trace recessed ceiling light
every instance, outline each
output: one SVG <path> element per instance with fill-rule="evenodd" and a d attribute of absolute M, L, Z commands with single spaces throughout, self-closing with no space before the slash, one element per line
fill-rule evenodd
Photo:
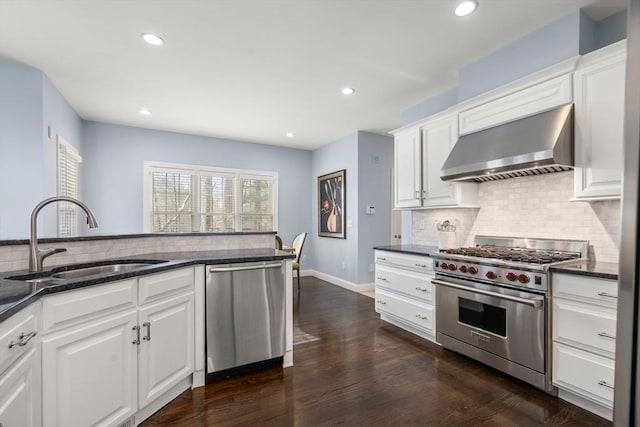
<path fill-rule="evenodd" d="M 145 115 L 147 116 L 152 114 L 152 113 L 149 109 L 143 108 L 142 108 L 138 110 L 141 115 Z"/>
<path fill-rule="evenodd" d="M 350 87 L 346 87 L 341 90 L 342 94 L 346 95 L 350 95 L 354 93 L 356 91 L 352 88 Z"/>
<path fill-rule="evenodd" d="M 291 138 L 295 137 L 294 136 L 294 133 L 290 132 L 288 132 L 287 134 L 286 132 L 286 137 Z"/>
<path fill-rule="evenodd" d="M 155 46 L 162 46 L 164 43 L 163 39 L 159 36 L 151 33 L 145 33 L 141 34 L 142 39 L 149 44 Z"/>
<path fill-rule="evenodd" d="M 460 17 L 468 15 L 472 13 L 478 6 L 478 2 L 475 0 L 465 0 L 460 2 L 457 6 L 455 10 L 455 15 Z"/>

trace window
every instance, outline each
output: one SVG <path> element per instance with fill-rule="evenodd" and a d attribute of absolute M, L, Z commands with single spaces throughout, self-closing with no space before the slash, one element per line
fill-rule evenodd
<path fill-rule="evenodd" d="M 57 137 L 58 145 L 57 165 L 58 173 L 58 195 L 71 197 L 77 199 L 79 196 L 79 182 L 80 166 L 82 159 L 76 149 L 68 142 L 59 136 Z M 78 213 L 75 205 L 67 202 L 61 202 L 57 204 L 58 206 L 58 237 L 69 237 L 77 235 L 78 225 Z"/>
<path fill-rule="evenodd" d="M 145 202 L 145 232 L 225 232 L 248 231 L 273 231 L 277 229 L 277 173 L 216 168 L 146 162 L 144 166 L 145 174 L 144 194 Z"/>

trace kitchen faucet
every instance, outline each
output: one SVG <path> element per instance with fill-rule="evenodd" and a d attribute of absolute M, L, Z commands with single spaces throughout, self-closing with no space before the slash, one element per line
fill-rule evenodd
<path fill-rule="evenodd" d="M 55 196 L 46 199 L 37 204 L 34 208 L 31 214 L 30 225 L 30 247 L 29 272 L 39 272 L 43 270 L 43 264 L 44 258 L 59 252 L 65 252 L 66 248 L 55 248 L 39 249 L 37 243 L 37 217 L 40 210 L 45 206 L 54 202 L 68 202 L 76 204 L 84 210 L 87 215 L 87 223 L 90 229 L 98 227 L 97 221 L 89 208 L 82 202 L 76 199 L 66 196 Z"/>

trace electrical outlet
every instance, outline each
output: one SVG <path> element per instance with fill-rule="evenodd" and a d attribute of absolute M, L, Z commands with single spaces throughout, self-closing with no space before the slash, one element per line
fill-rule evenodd
<path fill-rule="evenodd" d="M 307 255 L 305 254 L 303 254 L 301 258 L 302 261 L 306 261 L 307 259 Z"/>
<path fill-rule="evenodd" d="M 424 230 L 425 226 L 425 224 L 424 220 L 421 220 L 419 224 L 419 228 L 420 230 Z"/>
<path fill-rule="evenodd" d="M 369 269 L 370 272 L 374 272 L 375 268 L 374 264 L 371 263 Z"/>
<path fill-rule="evenodd" d="M 345 270 L 346 268 L 346 262 L 344 261 L 342 261 L 342 270 Z"/>

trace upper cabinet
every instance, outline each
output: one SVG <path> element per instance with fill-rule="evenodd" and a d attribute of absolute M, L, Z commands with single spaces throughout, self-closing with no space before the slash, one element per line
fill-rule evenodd
<path fill-rule="evenodd" d="M 573 102 L 572 81 L 570 73 L 561 76 L 534 84 L 526 84 L 514 91 L 498 98 L 461 112 L 459 116 L 459 125 L 460 135 L 475 132 L 512 121 Z"/>
<path fill-rule="evenodd" d="M 574 198 L 584 200 L 611 199 L 620 197 L 623 159 L 624 104 L 625 90 L 626 41 L 621 41 L 582 57 L 574 75 L 575 97 L 575 149 Z"/>
<path fill-rule="evenodd" d="M 441 115 L 408 128 L 403 129 L 395 133 L 395 208 L 477 207 L 477 183 L 463 183 L 445 182 L 440 179 L 441 168 L 458 137 L 458 118 L 456 114 Z"/>
<path fill-rule="evenodd" d="M 421 136 L 419 127 L 415 127 L 403 131 L 395 135 L 394 157 L 395 185 L 395 208 L 412 208 L 421 206 L 421 179 L 422 175 L 421 150 Z"/>

